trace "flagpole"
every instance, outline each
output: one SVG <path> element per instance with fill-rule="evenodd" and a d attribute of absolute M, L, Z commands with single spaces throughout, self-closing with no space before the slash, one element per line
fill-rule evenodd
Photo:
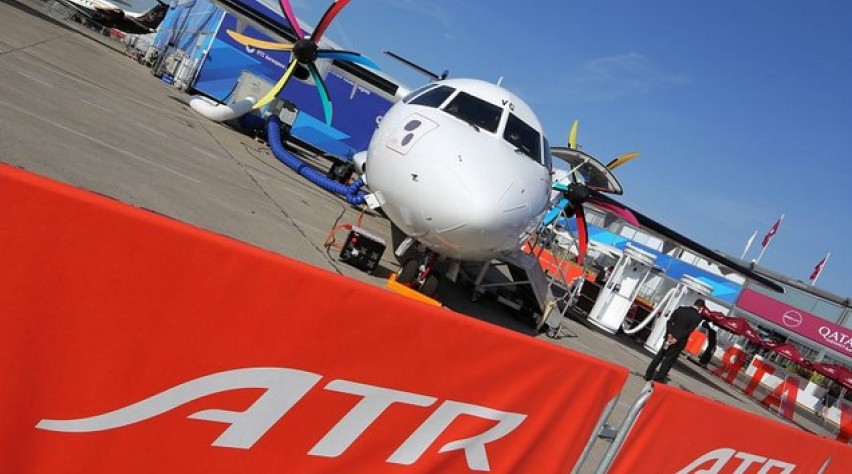
<path fill-rule="evenodd" d="M 811 284 L 813 287 L 821 274 L 831 254 L 831 252 L 828 252 L 825 258 L 821 263 L 821 265 L 819 271 L 816 276 L 813 280 Z"/>
<path fill-rule="evenodd" d="M 756 237 L 758 230 L 755 230 L 751 237 L 748 240 L 744 250 L 741 257 L 741 260 L 744 260 L 746 255 L 752 244 L 755 237 Z"/>
<path fill-rule="evenodd" d="M 768 246 L 771 241 L 766 243 L 768 244 L 764 247 L 762 247 L 762 248 L 755 262 L 755 263 L 759 263 L 759 262 L 763 255 L 765 251 L 766 247 L 768 247 Z"/>

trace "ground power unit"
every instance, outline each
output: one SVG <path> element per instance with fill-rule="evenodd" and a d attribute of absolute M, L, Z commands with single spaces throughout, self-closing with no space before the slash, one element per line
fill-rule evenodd
<path fill-rule="evenodd" d="M 339 260 L 368 273 L 372 273 L 381 259 L 386 247 L 385 241 L 381 238 L 371 234 L 365 230 L 356 226 L 352 226 L 340 251 Z"/>

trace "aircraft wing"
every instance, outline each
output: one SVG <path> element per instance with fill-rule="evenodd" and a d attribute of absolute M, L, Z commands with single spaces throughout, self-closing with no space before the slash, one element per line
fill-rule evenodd
<path fill-rule="evenodd" d="M 596 190 L 590 189 L 590 203 L 595 204 L 602 203 L 620 208 L 632 214 L 640 225 L 653 231 L 658 234 L 674 241 L 686 248 L 742 274 L 768 288 L 783 293 L 785 289 L 774 281 L 765 276 L 758 273 L 751 268 L 733 260 L 721 253 L 711 249 L 681 234 L 645 215 Z"/>

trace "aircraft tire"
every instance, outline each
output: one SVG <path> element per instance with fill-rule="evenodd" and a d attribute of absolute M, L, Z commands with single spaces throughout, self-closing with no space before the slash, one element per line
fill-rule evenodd
<path fill-rule="evenodd" d="M 397 282 L 404 284 L 410 283 L 412 281 L 417 277 L 419 263 L 417 259 L 409 259 L 404 263 L 399 272 L 397 278 Z"/>
<path fill-rule="evenodd" d="M 438 288 L 439 280 L 437 276 L 431 273 L 425 280 L 421 286 L 420 291 L 423 295 L 430 297 L 434 296 Z"/>

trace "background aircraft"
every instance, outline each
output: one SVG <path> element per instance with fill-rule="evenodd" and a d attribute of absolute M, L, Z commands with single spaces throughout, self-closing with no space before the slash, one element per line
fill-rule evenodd
<path fill-rule="evenodd" d="M 56 0 L 75 9 L 89 19 L 107 28 L 115 28 L 124 32 L 134 34 L 146 34 L 155 31 L 166 15 L 169 5 L 159 0 Z"/>

